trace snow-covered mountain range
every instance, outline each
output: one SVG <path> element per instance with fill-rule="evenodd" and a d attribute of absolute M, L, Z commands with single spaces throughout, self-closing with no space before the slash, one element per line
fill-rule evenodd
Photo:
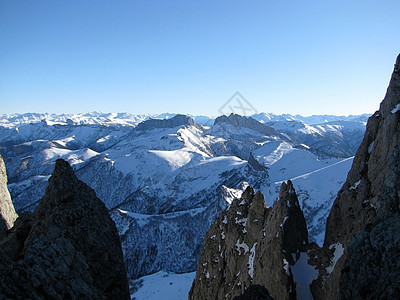
<path fill-rule="evenodd" d="M 180 273 L 195 271 L 205 234 L 213 221 L 249 184 L 263 192 L 269 206 L 278 198 L 280 182 L 291 179 L 297 192 L 307 222 L 311 240 L 322 243 L 326 218 L 337 192 L 345 180 L 354 155 L 363 137 L 368 115 L 343 117 L 327 116 L 306 117 L 260 113 L 249 118 L 236 115 L 218 117 L 214 120 L 204 116 L 189 116 L 170 114 L 152 115 L 106 114 L 96 112 L 70 115 L 40 114 L 17 114 L 0 116 L 0 151 L 6 163 L 9 181 L 9 189 L 16 209 L 19 213 L 34 209 L 42 195 L 57 158 L 64 158 L 73 166 L 79 178 L 95 190 L 98 196 L 108 207 L 120 233 L 128 274 L 133 279 L 162 270 Z"/>

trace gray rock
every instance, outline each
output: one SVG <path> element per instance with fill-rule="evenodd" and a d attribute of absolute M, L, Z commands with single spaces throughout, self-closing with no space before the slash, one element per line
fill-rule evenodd
<path fill-rule="evenodd" d="M 327 221 L 326 232 L 324 247 L 328 249 L 335 245 L 341 245 L 344 249 L 344 253 L 334 266 L 332 273 L 328 274 L 321 272 L 320 277 L 313 286 L 314 295 L 318 299 L 364 299 L 368 298 L 374 299 L 378 297 L 389 298 L 397 291 L 398 296 L 398 281 L 391 276 L 398 278 L 397 272 L 387 262 L 398 263 L 398 239 L 396 230 L 399 216 L 400 172 L 400 74 L 394 71 L 385 97 L 380 106 L 379 111 L 369 118 L 364 138 L 358 150 L 347 178 L 334 203 Z M 400 54 L 397 58 L 396 65 L 400 63 Z"/>
<path fill-rule="evenodd" d="M 242 127 L 250 129 L 256 131 L 265 135 L 276 135 L 276 136 L 280 135 L 276 130 L 269 126 L 265 125 L 251 117 L 247 117 L 238 115 L 233 113 L 232 112 L 229 116 L 223 115 L 216 118 L 214 124 L 223 123 L 225 123 L 233 125 L 238 127 Z"/>
<path fill-rule="evenodd" d="M 135 129 L 135 131 L 144 131 L 159 128 L 172 128 L 180 126 L 185 126 L 183 125 L 191 126 L 195 125 L 200 126 L 195 123 L 192 117 L 185 115 L 179 114 L 170 119 L 152 119 L 144 121 L 140 123 L 139 123 Z"/>
<path fill-rule="evenodd" d="M 117 230 L 104 205 L 96 196 L 94 191 L 77 178 L 68 163 L 62 160 L 57 160 L 54 172 L 50 179 L 46 192 L 33 214 L 23 214 L 0 244 L 2 248 L 0 255 L 6 260 L 0 266 L 0 297 L 6 297 L 20 299 L 129 299 L 128 283 L 123 261 L 121 246 Z"/>
<path fill-rule="evenodd" d="M 348 247 L 348 256 L 341 272 L 340 283 L 340 299 L 397 299 L 400 294 L 400 253 L 399 249 L 400 241 L 400 216 L 397 214 L 388 218 L 378 220 L 369 231 L 363 231 L 356 236 Z"/>
<path fill-rule="evenodd" d="M 247 288 L 243 294 L 239 296 L 234 297 L 233 299 L 236 300 L 273 300 L 268 291 L 266 288 L 260 285 L 252 285 L 248 288 Z"/>
<path fill-rule="evenodd" d="M 234 200 L 228 210 L 222 213 L 206 235 L 205 242 L 199 261 L 196 276 L 189 294 L 189 299 L 231 299 L 244 293 L 246 289 L 254 285 L 260 285 L 266 288 L 274 299 L 295 299 L 296 295 L 294 282 L 289 265 L 293 265 L 301 252 L 306 248 L 308 242 L 306 225 L 292 183 L 288 181 L 282 185 L 279 199 L 274 204 L 272 208 L 267 208 L 264 197 L 261 192 L 254 193 L 252 188 L 248 187 L 240 199 Z"/>
<path fill-rule="evenodd" d="M 7 187 L 7 175 L 5 165 L 3 159 L 0 154 L 0 239 L 4 236 L 6 231 L 12 227 L 14 223 L 18 216 L 15 210 L 11 200 L 10 194 Z"/>

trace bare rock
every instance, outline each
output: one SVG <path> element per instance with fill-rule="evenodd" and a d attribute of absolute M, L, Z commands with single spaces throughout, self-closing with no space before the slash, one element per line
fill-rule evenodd
<path fill-rule="evenodd" d="M 314 296 L 319 299 L 345 299 L 349 298 L 362 299 L 370 298 L 374 300 L 375 291 L 382 291 L 382 286 L 387 291 L 397 290 L 390 276 L 397 276 L 384 261 L 389 261 L 385 256 L 389 255 L 393 261 L 398 261 L 398 257 L 385 247 L 393 245 L 397 239 L 394 228 L 399 215 L 400 179 L 400 149 L 400 74 L 395 70 L 400 62 L 400 54 L 397 59 L 386 95 L 380 106 L 379 111 L 369 118 L 364 138 L 354 159 L 352 167 L 345 183 L 339 192 L 328 217 L 324 245 L 325 249 L 339 248 L 343 249 L 341 257 L 334 260 L 332 273 L 321 272 L 320 277 L 313 286 Z M 377 246 L 377 237 L 383 237 L 378 230 L 384 232 L 389 244 L 385 246 Z M 379 263 L 383 263 L 383 268 L 375 268 Z M 384 298 L 390 298 L 392 294 L 388 292 Z M 385 231 L 383 224 L 391 225 Z M 388 219 L 394 220 L 391 224 L 387 224 Z M 383 281 L 387 282 L 381 285 Z"/>
<path fill-rule="evenodd" d="M 4 236 L 6 231 L 12 227 L 14 223 L 18 216 L 15 210 L 11 200 L 10 194 L 7 187 L 7 175 L 5 165 L 3 159 L 0 154 L 0 239 Z"/>
<path fill-rule="evenodd" d="M 223 123 L 232 124 L 230 125 L 237 126 L 247 128 L 256 131 L 265 135 L 279 135 L 279 134 L 275 129 L 260 122 L 251 117 L 247 117 L 232 113 L 229 116 L 223 115 L 216 118 L 214 124 Z"/>
<path fill-rule="evenodd" d="M 250 285 L 252 286 L 248 287 L 242 295 L 234 297 L 233 300 L 273 300 L 273 299 L 266 288 L 260 285 Z"/>
<path fill-rule="evenodd" d="M 296 289 L 290 267 L 308 243 L 306 225 L 291 181 L 282 185 L 280 197 L 271 208 L 267 208 L 264 197 L 261 192 L 254 193 L 252 188 L 248 187 L 240 199 L 234 200 L 228 210 L 223 212 L 210 229 L 206 236 L 204 246 L 199 260 L 197 273 L 189 294 L 189 299 L 229 299 L 244 294 L 247 289 L 254 285 L 259 285 L 265 287 L 274 299 L 296 299 Z"/>
<path fill-rule="evenodd" d="M 20 217 L 1 244 L 0 256 L 6 259 L 6 263 L 0 264 L 0 297 L 6 297 L 18 299 L 129 299 L 128 283 L 124 266 L 120 241 L 115 225 L 111 219 L 105 206 L 96 196 L 94 191 L 77 178 L 68 163 L 62 160 L 57 160 L 54 172 L 50 179 L 46 192 L 33 214 L 25 214 Z"/>
<path fill-rule="evenodd" d="M 170 119 L 150 119 L 139 123 L 135 129 L 135 131 L 145 131 L 158 128 L 172 128 L 180 126 L 201 126 L 197 124 L 196 124 L 192 117 L 185 115 L 179 114 Z"/>

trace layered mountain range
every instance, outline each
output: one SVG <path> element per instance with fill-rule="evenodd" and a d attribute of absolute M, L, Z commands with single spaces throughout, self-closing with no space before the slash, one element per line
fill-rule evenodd
<path fill-rule="evenodd" d="M 251 186 L 247 188 L 240 198 L 234 200 L 228 210 L 222 213 L 208 231 L 198 265 L 196 276 L 189 294 L 189 299 L 280 299 L 397 299 L 400 294 L 399 282 L 400 274 L 398 263 L 400 259 L 400 123 L 400 54 L 397 59 L 387 92 L 379 110 L 369 118 L 366 131 L 345 182 L 337 195 L 329 214 L 327 221 L 324 243 L 322 247 L 309 242 L 306 222 L 292 182 L 288 181 L 282 183 L 278 200 L 270 208 L 265 205 L 264 195 L 259 191 L 255 193 Z"/>
<path fill-rule="evenodd" d="M 296 117 L 261 114 L 250 118 L 237 115 L 223 116 L 211 121 L 203 117 L 193 117 L 181 115 L 162 115 L 157 119 L 126 114 L 106 114 L 94 113 L 77 115 L 46 115 L 34 114 L 1 116 L 0 125 L 0 147 L 7 166 L 9 182 L 8 186 L 17 212 L 32 211 L 43 194 L 56 160 L 61 157 L 69 162 L 79 178 L 92 188 L 110 211 L 119 231 L 129 278 L 136 278 L 162 270 L 182 273 L 195 270 L 207 230 L 222 211 L 250 185 L 262 191 L 269 206 L 278 198 L 281 182 L 291 179 L 299 195 L 299 201 L 308 224 L 310 239 L 322 244 L 326 218 L 337 191 L 344 182 L 356 149 L 355 144 L 360 143 L 365 130 L 366 116 L 354 116 L 347 119 L 329 116 L 315 116 L 313 121 L 322 119 L 327 122 L 319 124 L 308 124 Z M 196 123 L 199 118 L 203 124 Z"/>
<path fill-rule="evenodd" d="M 299 195 L 299 201 L 307 221 L 310 239 L 322 245 L 327 215 L 337 192 L 344 182 L 355 152 L 365 130 L 366 116 L 340 117 L 314 116 L 310 122 L 324 121 L 319 124 L 307 124 L 298 116 L 263 114 L 247 117 L 236 115 L 222 116 L 212 120 L 206 118 L 164 114 L 160 116 L 92 113 L 76 115 L 48 115 L 44 114 L 4 115 L 0 118 L 0 150 L 6 162 L 9 181 L 8 186 L 17 212 L 33 211 L 44 192 L 56 160 L 62 158 L 69 162 L 80 179 L 96 191 L 97 196 L 104 202 L 117 226 L 120 236 L 129 278 L 133 279 L 162 270 L 181 273 L 195 271 L 206 232 L 214 221 L 249 185 L 262 191 L 270 207 L 278 197 L 281 183 L 290 178 Z"/>

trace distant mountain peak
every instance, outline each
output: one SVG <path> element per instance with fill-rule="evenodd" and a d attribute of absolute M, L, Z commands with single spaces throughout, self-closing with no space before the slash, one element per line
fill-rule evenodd
<path fill-rule="evenodd" d="M 275 129 L 269 126 L 265 125 L 251 117 L 242 116 L 237 114 L 231 113 L 229 116 L 223 115 L 216 118 L 214 124 L 223 123 L 229 124 L 234 126 L 247 128 L 258 132 L 267 135 L 278 135 L 278 134 Z"/>
<path fill-rule="evenodd" d="M 180 126 L 195 126 L 197 125 L 191 116 L 180 114 L 177 115 L 170 119 L 150 119 L 139 123 L 135 129 L 138 131 L 144 131 L 153 129 L 158 128 L 172 128 Z"/>

